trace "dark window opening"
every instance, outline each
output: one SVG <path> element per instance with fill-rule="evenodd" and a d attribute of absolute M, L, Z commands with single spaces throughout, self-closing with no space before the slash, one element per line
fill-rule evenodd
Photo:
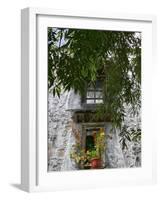
<path fill-rule="evenodd" d="M 92 135 L 90 135 L 86 137 L 86 151 L 90 151 L 95 149 L 95 145 L 94 138 Z"/>
<path fill-rule="evenodd" d="M 95 145 L 96 145 L 95 141 L 96 143 L 95 138 L 97 133 L 99 132 L 100 128 L 89 128 L 87 129 L 86 130 L 86 140 L 85 145 L 86 151 L 96 150 L 95 149 Z"/>

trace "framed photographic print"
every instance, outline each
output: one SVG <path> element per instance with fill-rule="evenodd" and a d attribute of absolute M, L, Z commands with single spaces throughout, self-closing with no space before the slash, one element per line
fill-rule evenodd
<path fill-rule="evenodd" d="M 104 13 L 100 12 L 94 13 L 78 12 L 33 8 L 22 9 L 21 31 L 22 56 L 22 69 L 21 73 L 22 83 L 21 91 L 22 95 L 21 103 L 22 119 L 21 126 L 22 138 L 21 143 L 22 149 L 21 160 L 21 188 L 29 192 L 36 191 L 49 191 L 67 189 L 104 187 L 122 184 L 143 184 L 154 183 L 156 179 L 155 160 L 155 134 L 153 130 L 152 104 L 151 100 L 152 90 L 152 71 L 155 66 L 155 17 Z"/>

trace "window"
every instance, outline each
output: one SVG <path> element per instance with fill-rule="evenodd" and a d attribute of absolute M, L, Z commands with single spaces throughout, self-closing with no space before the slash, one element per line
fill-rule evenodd
<path fill-rule="evenodd" d="M 87 87 L 86 100 L 86 104 L 98 104 L 103 103 L 103 97 L 102 82 L 100 81 L 96 81 L 95 84 L 91 84 Z"/>

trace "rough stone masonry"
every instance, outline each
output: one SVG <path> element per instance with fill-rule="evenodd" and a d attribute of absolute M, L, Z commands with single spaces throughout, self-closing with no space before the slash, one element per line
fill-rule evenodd
<path fill-rule="evenodd" d="M 52 93 L 49 92 L 48 101 L 48 171 L 64 171 L 75 170 L 77 169 L 74 162 L 70 158 L 70 153 L 72 149 L 73 144 L 75 143 L 75 139 L 72 133 L 72 129 L 71 125 L 73 112 L 67 108 L 76 107 L 80 108 L 80 95 L 76 94 L 72 90 L 69 92 L 65 92 L 60 95 L 60 98 L 56 97 L 53 97 Z M 122 147 L 120 143 L 120 139 L 118 130 L 116 130 L 111 133 L 110 131 L 111 125 L 110 123 L 106 123 L 106 134 L 110 134 L 107 140 L 106 156 L 107 162 L 107 168 L 114 168 L 137 167 L 141 167 L 141 143 L 135 142 L 128 142 L 128 149 L 122 150 Z M 140 125 L 140 118 L 135 118 L 131 116 L 127 108 L 127 114 L 125 119 L 125 123 L 128 123 L 132 127 L 139 123 Z"/>

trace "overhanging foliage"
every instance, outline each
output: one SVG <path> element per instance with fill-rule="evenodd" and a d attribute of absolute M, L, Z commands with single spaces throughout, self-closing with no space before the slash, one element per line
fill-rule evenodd
<path fill-rule="evenodd" d="M 73 89 L 83 95 L 84 95 L 86 84 L 92 82 L 94 83 L 99 76 L 103 81 L 104 104 L 101 104 L 97 109 L 97 114 L 105 117 L 110 116 L 114 126 L 120 127 L 124 119 L 125 109 L 125 105 L 130 105 L 132 110 L 133 114 L 137 114 L 141 105 L 140 99 L 141 91 L 140 87 L 141 85 L 141 38 L 140 33 L 119 31 L 107 31 L 89 30 L 54 28 L 48 28 L 48 87 L 53 89 L 53 95 L 57 95 L 59 96 L 62 90 L 68 90 Z"/>

